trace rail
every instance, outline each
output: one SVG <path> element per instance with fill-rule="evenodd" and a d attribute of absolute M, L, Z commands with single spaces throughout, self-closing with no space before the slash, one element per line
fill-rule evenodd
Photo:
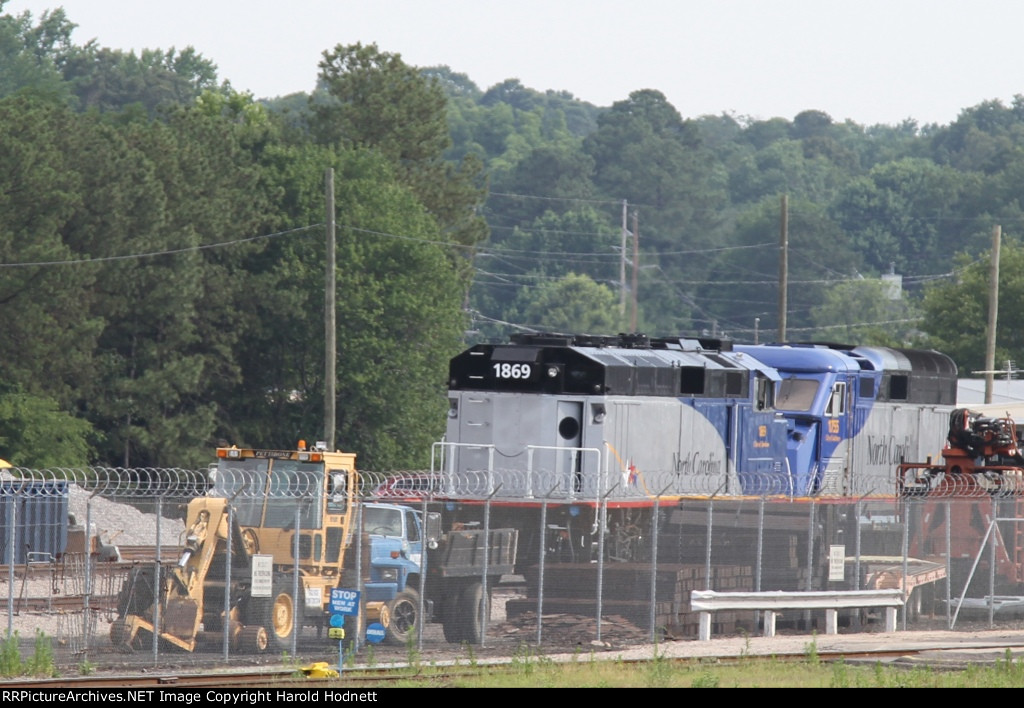
<path fill-rule="evenodd" d="M 903 591 L 898 589 L 847 591 L 792 591 L 734 592 L 692 591 L 690 599 L 691 610 L 700 612 L 699 639 L 704 642 L 710 639 L 712 613 L 716 611 L 739 610 L 757 610 L 765 612 L 763 633 L 765 637 L 775 637 L 777 612 L 784 609 L 824 609 L 826 616 L 826 634 L 836 634 L 838 630 L 837 614 L 839 609 L 881 607 L 886 609 L 886 632 L 893 632 L 896 628 L 896 610 L 905 604 Z"/>

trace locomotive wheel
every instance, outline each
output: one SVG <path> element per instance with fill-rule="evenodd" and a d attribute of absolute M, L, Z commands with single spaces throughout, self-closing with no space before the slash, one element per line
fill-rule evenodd
<path fill-rule="evenodd" d="M 386 610 L 387 621 L 386 626 L 385 642 L 392 645 L 403 645 L 416 637 L 420 625 L 419 618 L 419 594 L 412 590 L 407 590 L 397 594 L 395 598 L 387 603 Z"/>
<path fill-rule="evenodd" d="M 255 625 L 250 625 L 243 628 L 239 634 L 238 640 L 239 646 L 239 650 L 244 653 L 261 653 L 265 652 L 269 645 L 269 639 L 267 631 L 263 626 Z"/>

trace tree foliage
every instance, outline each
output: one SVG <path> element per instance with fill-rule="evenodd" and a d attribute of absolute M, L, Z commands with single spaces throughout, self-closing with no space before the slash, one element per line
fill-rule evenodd
<path fill-rule="evenodd" d="M 1024 214 L 1024 96 L 967 107 L 951 125 L 860 126 L 813 109 L 765 120 L 727 114 L 686 117 L 656 88 L 639 89 L 608 107 L 593 106 L 564 91 L 539 91 L 512 77 L 484 88 L 450 67 L 415 67 L 375 45 L 338 45 L 323 52 L 316 90 L 268 100 L 237 92 L 195 48 L 124 50 L 71 41 L 75 26 L 64 10 L 11 16 L 0 1 L 0 321 L 6 336 L 0 340 L 0 455 L 22 464 L 203 465 L 217 439 L 278 448 L 324 435 L 324 171 L 334 169 L 337 190 L 338 443 L 358 453 L 361 466 L 382 469 L 426 464 L 430 443 L 443 432 L 447 359 L 471 340 L 504 338 L 510 331 L 551 330 L 611 333 L 629 326 L 620 303 L 637 301 L 639 328 L 654 337 L 709 333 L 748 340 L 777 332 L 782 223 L 787 233 L 787 326 L 790 337 L 892 344 L 922 343 L 949 351 L 964 371 L 982 367 L 988 249 L 994 224 L 1005 232 L 997 359 L 1024 361 L 1024 341 L 1017 341 Z M 62 439 L 45 459 L 32 451 L 47 428 Z M 887 290 L 902 275 L 901 298 Z"/>

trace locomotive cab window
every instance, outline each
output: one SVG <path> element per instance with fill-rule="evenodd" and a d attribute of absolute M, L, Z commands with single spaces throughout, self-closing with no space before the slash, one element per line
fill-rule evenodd
<path fill-rule="evenodd" d="M 772 381 L 758 374 L 755 381 L 756 391 L 756 397 L 755 406 L 758 411 L 770 410 L 774 405 L 774 387 Z"/>
<path fill-rule="evenodd" d="M 846 410 L 846 382 L 836 382 L 833 385 L 830 397 L 825 410 L 825 415 L 829 417 L 838 417 L 844 414 Z"/>
<path fill-rule="evenodd" d="M 869 399 L 874 398 L 875 394 L 874 381 L 867 378 L 861 378 L 859 388 L 859 397 L 862 399 Z"/>

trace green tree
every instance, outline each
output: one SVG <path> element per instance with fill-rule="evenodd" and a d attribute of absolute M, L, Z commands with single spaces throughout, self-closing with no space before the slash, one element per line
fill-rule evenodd
<path fill-rule="evenodd" d="M 523 309 L 524 317 L 528 326 L 537 330 L 568 333 L 612 334 L 622 330 L 623 319 L 620 315 L 618 298 L 612 290 L 584 275 L 570 274 L 563 278 L 539 285 Z"/>
<path fill-rule="evenodd" d="M 937 283 L 926 289 L 922 302 L 923 318 L 921 328 L 930 335 L 930 343 L 936 348 L 952 356 L 962 372 L 985 369 L 985 348 L 989 293 L 990 255 L 982 253 L 975 257 L 961 253 L 955 260 L 956 279 Z M 1006 238 L 1000 247 L 999 304 L 995 359 L 997 363 L 1007 360 L 1024 361 L 1024 248 L 1018 238 Z"/>
<path fill-rule="evenodd" d="M 553 211 L 546 212 L 527 226 L 495 230 L 490 245 L 479 250 L 474 261 L 476 273 L 470 300 L 473 310 L 499 322 L 480 321 L 476 326 L 488 339 L 504 334 L 507 326 L 499 323 L 525 323 L 528 317 L 525 311 L 543 291 L 536 287 L 539 283 L 553 282 L 571 274 L 585 275 L 600 284 L 618 283 L 620 256 L 621 230 L 598 211 L 588 206 L 558 215 Z"/>
<path fill-rule="evenodd" d="M 364 46 L 358 43 L 324 52 L 320 65 L 320 90 L 311 97 L 311 125 L 313 134 L 321 144 L 340 147 L 372 149 L 379 152 L 392 162 L 399 180 L 410 187 L 451 241 L 470 247 L 486 238 L 486 222 L 474 212 L 484 197 L 482 165 L 475 156 L 469 155 L 457 166 L 444 162 L 444 153 L 450 145 L 445 94 L 436 78 L 428 79 L 413 67 L 406 65 L 398 54 L 383 53 L 374 45 Z"/>
<path fill-rule="evenodd" d="M 708 269 L 695 281 L 697 295 L 694 328 L 702 330 L 714 327 L 737 337 L 752 335 L 755 317 L 760 319 L 759 326 L 764 338 L 775 338 L 778 328 L 779 274 L 779 228 L 780 198 L 766 198 L 738 215 L 730 241 L 707 253 L 695 253 L 692 258 L 708 265 Z M 788 253 L 787 330 L 790 335 L 814 326 L 810 313 L 813 308 L 821 305 L 831 287 L 856 276 L 860 263 L 858 255 L 851 248 L 845 235 L 829 217 L 822 206 L 802 199 L 793 199 L 788 202 Z"/>
<path fill-rule="evenodd" d="M 62 467 L 85 467 L 93 461 L 91 443 L 92 428 L 89 423 L 66 412 L 52 399 L 28 394 L 7 386 L 7 391 L 0 393 L 0 455 L 15 466 L 39 469 Z"/>
<path fill-rule="evenodd" d="M 823 302 L 811 308 L 810 318 L 811 326 L 815 328 L 810 338 L 822 341 L 840 341 L 860 344 L 896 347 L 911 346 L 915 338 L 913 333 L 921 323 L 913 307 L 896 285 L 875 279 L 857 279 L 833 284 L 823 292 Z"/>
<path fill-rule="evenodd" d="M 495 191 L 501 192 L 502 196 L 489 198 L 488 209 L 498 211 L 502 225 L 529 223 L 554 206 L 556 211 L 565 211 L 575 208 L 578 203 L 593 200 L 595 196 L 591 178 L 594 168 L 593 160 L 574 145 L 561 143 L 537 147 L 516 164 L 507 178 L 495 184 Z"/>
<path fill-rule="evenodd" d="M 97 201 L 76 216 L 76 239 L 83 251 L 96 259 L 133 254 L 133 258 L 115 258 L 104 263 L 96 291 L 96 308 L 106 321 L 95 352 L 97 376 L 82 393 L 84 410 L 109 437 L 100 454 L 123 465 L 169 466 L 202 464 L 208 458 L 218 427 L 218 392 L 240 380 L 235 354 L 244 334 L 233 315 L 239 299 L 250 296 L 238 271 L 245 253 L 260 246 L 242 242 L 225 249 L 213 246 L 252 235 L 265 202 L 251 154 L 239 144 L 243 126 L 196 106 L 168 112 L 167 122 L 137 121 L 105 131 L 92 152 L 76 155 L 82 165 L 89 160 L 88 180 Z M 102 238 L 108 227 L 116 229 L 119 239 Z"/>
<path fill-rule="evenodd" d="M 18 15 L 0 14 L 0 97 L 8 96 L 19 91 L 28 91 L 51 96 L 67 97 L 69 92 L 60 72 L 60 58 L 71 45 L 71 35 L 75 26 L 67 20 L 63 8 L 43 13 L 38 23 L 34 25 L 31 14 L 27 11 Z M 4 10 L 7 0 L 0 0 L 0 13 Z"/>
<path fill-rule="evenodd" d="M 0 190 L 0 263 L 5 265 L 0 283 L 0 363 L 5 383 L 21 386 L 26 393 L 49 397 L 70 409 L 76 399 L 76 390 L 91 376 L 93 348 L 103 323 L 90 309 L 97 270 L 81 260 L 68 230 L 77 212 L 90 208 L 75 155 L 90 143 L 91 125 L 60 105 L 20 95 L 0 101 Z"/>
<path fill-rule="evenodd" d="M 909 158 L 897 162 L 882 164 L 872 169 L 866 177 L 851 181 L 836 200 L 832 210 L 836 220 L 849 236 L 856 249 L 863 254 L 866 265 L 877 273 L 888 272 L 891 266 L 906 274 L 936 273 L 945 268 L 949 254 L 963 247 L 961 225 L 944 218 L 958 211 L 961 195 L 968 181 L 954 170 L 938 166 L 926 160 Z M 952 233 L 945 235 L 946 228 Z"/>
<path fill-rule="evenodd" d="M 204 91 L 217 89 L 217 76 L 215 64 L 203 57 L 191 46 L 179 51 L 174 48 L 167 50 L 144 50 L 138 54 L 98 46 L 94 41 L 83 46 L 70 49 L 61 58 L 62 73 L 78 100 L 79 109 L 85 110 L 118 111 L 134 105 L 141 106 L 149 116 L 155 116 L 160 109 L 169 105 L 188 105 L 195 101 Z"/>

